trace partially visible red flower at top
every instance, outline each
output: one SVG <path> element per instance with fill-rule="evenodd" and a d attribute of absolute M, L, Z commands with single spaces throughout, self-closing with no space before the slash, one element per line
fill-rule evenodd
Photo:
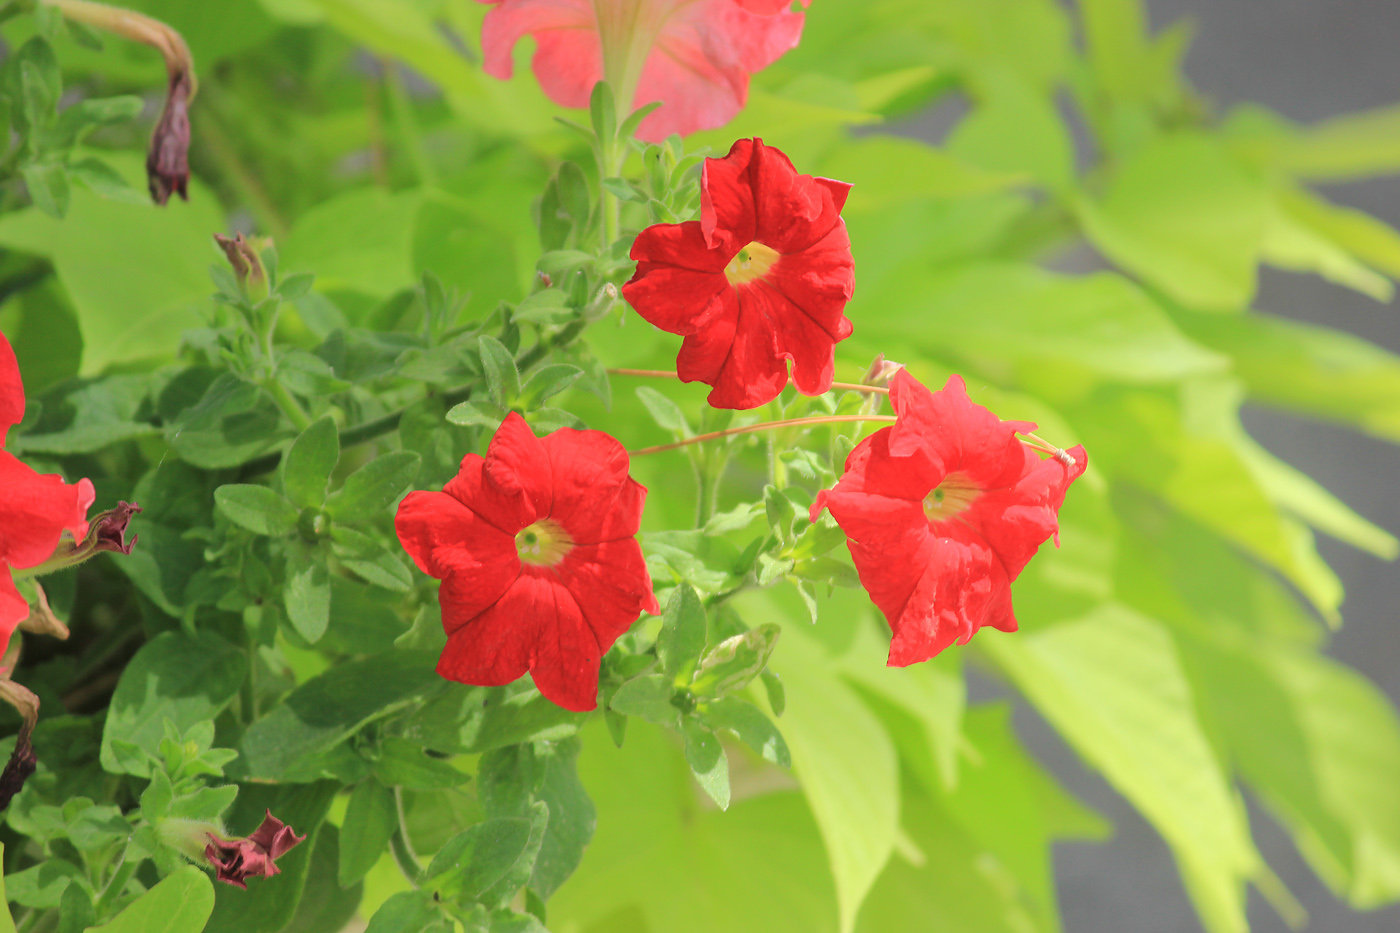
<path fill-rule="evenodd" d="M 565 107 L 586 108 L 594 84 L 606 78 L 622 108 L 632 109 L 659 100 L 663 106 L 642 121 L 637 135 L 644 140 L 659 141 L 673 133 L 685 134 L 724 125 L 745 105 L 750 74 L 766 67 L 799 42 L 804 15 L 787 11 L 792 4 L 771 0 L 481 0 L 495 5 L 482 24 L 483 70 L 498 78 L 509 78 L 513 72 L 512 49 L 523 36 L 532 35 L 537 43 L 532 69 L 549 99 Z"/>
<path fill-rule="evenodd" d="M 281 872 L 275 861 L 306 838 L 266 810 L 264 820 L 254 832 L 245 838 L 225 839 L 212 833 L 207 835 L 208 841 L 205 850 L 205 857 L 216 869 L 218 880 L 247 890 L 246 879 L 250 877 L 271 877 Z"/>
<path fill-rule="evenodd" d="M 11 571 L 38 566 L 53 554 L 65 530 L 69 530 L 77 541 L 87 534 L 86 512 L 95 499 L 94 487 L 86 478 L 71 486 L 56 474 L 39 474 L 7 452 L 0 450 L 0 654 L 7 648 L 11 632 L 29 616 L 29 604 L 15 586 Z M 8 430 L 22 420 L 25 407 L 24 393 L 17 361 L 9 341 L 0 333 L 0 444 L 4 443 Z"/>
<path fill-rule="evenodd" d="M 716 408 L 755 408 L 773 399 L 788 382 L 788 359 L 793 363 L 792 378 L 800 392 L 817 396 L 831 387 L 835 345 L 853 332 L 843 311 L 854 290 L 854 273 L 850 242 L 841 214 L 850 184 L 798 173 L 784 153 L 758 139 L 737 141 L 723 159 L 706 159 L 703 170 L 701 220 L 677 224 L 657 224 L 641 231 L 630 253 L 639 265 L 622 293 L 641 316 L 662 329 L 685 337 L 676 365 L 682 381 L 700 381 L 714 387 L 707 400 Z"/>
<path fill-rule="evenodd" d="M 444 581 L 439 594 L 444 628 L 450 637 L 436 668 L 442 676 L 462 683 L 489 686 L 508 684 L 529 671 L 542 695 L 564 708 L 581 712 L 595 709 L 601 658 L 643 611 L 659 613 L 640 546 L 636 539 L 647 489 L 628 477 L 629 457 L 622 445 L 605 433 L 564 428 L 538 439 L 518 414 L 510 414 L 491 440 L 486 457 L 469 454 L 442 492 L 413 491 L 400 504 L 395 525 L 401 543 L 421 570 Z"/>
<path fill-rule="evenodd" d="M 827 508 L 848 536 L 848 545 L 862 583 L 893 629 L 888 665 L 903 666 L 929 659 L 953 643 L 965 644 L 983 624 L 1008 632 L 1017 630 L 1009 587 L 1043 542 L 1058 532 L 1058 510 L 1071 483 L 1084 472 L 1088 461 L 1082 446 L 1071 449 L 1067 458 L 1041 459 L 1015 435 L 1035 429 L 1030 422 L 1005 422 L 968 398 L 962 378 L 954 375 L 940 392 L 932 393 L 902 369 L 891 378 L 890 395 L 898 421 L 860 442 L 847 460 L 845 473 L 833 489 L 820 492 L 810 512 L 813 522 Z"/>

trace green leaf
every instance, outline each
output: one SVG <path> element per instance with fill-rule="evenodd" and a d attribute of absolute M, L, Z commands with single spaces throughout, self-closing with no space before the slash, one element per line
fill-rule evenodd
<path fill-rule="evenodd" d="M 1244 914 L 1244 882 L 1255 875 L 1260 865 L 1239 803 L 1194 713 L 1195 700 L 1170 638 L 1159 624 L 1124 607 L 1107 604 L 1081 620 L 1059 624 L 1036 634 L 982 640 L 981 646 L 1063 737 L 1152 823 L 1172 847 L 1188 891 L 1206 927 L 1213 932 L 1247 930 Z"/>
<path fill-rule="evenodd" d="M 728 760 L 721 744 L 712 732 L 692 717 L 685 717 L 681 724 L 686 759 L 696 780 L 709 797 L 723 810 L 728 810 L 731 795 Z"/>
<path fill-rule="evenodd" d="M 1330 281 L 1353 289 L 1386 304 L 1395 292 L 1390 281 L 1361 263 L 1342 247 L 1286 210 L 1281 204 L 1273 203 L 1270 209 L 1261 246 L 1261 259 L 1273 266 L 1290 271 L 1313 272 Z"/>
<path fill-rule="evenodd" d="M 729 697 L 703 703 L 698 713 L 708 726 L 715 730 L 727 729 L 766 760 L 783 768 L 789 768 L 791 764 L 790 752 L 779 730 L 765 714 L 751 703 L 736 697 Z"/>
<path fill-rule="evenodd" d="M 184 331 L 200 325 L 202 310 L 209 308 L 209 231 L 226 229 L 218 198 L 196 180 L 190 181 L 190 202 L 171 212 L 149 204 L 119 203 L 79 187 L 72 191 L 69 212 L 61 223 L 36 211 L 11 212 L 0 219 L 0 246 L 50 257 L 75 310 L 83 339 L 82 373 L 96 375 L 114 363 L 172 358 Z M 145 179 L 140 157 L 131 152 L 106 156 L 124 178 Z"/>
<path fill-rule="evenodd" d="M 1388 106 L 1335 117 L 1308 128 L 1303 132 L 1286 134 L 1280 141 L 1276 157 L 1279 168 L 1296 177 L 1322 181 L 1342 181 L 1393 172 L 1400 163 L 1400 107 Z"/>
<path fill-rule="evenodd" d="M 331 529 L 334 553 L 342 565 L 374 585 L 397 592 L 408 592 L 413 583 L 412 574 L 396 550 L 391 550 L 373 537 L 336 524 Z"/>
<path fill-rule="evenodd" d="M 129 204 L 143 205 L 149 201 L 149 195 L 131 186 L 122 175 L 105 162 L 95 157 L 89 157 L 68 163 L 69 176 L 85 185 L 91 192 L 103 198 Z"/>
<path fill-rule="evenodd" d="M 286 577 L 283 594 L 287 617 L 293 628 L 306 642 L 313 644 L 320 640 L 329 625 L 331 600 L 330 578 L 326 555 L 323 549 L 294 540 L 287 548 Z"/>
<path fill-rule="evenodd" d="M 548 288 L 532 294 L 523 299 L 512 314 L 512 321 L 525 322 L 542 325 L 564 324 L 575 317 L 577 312 L 569 305 L 569 296 L 560 288 Z M 488 386 L 492 371 L 488 368 Z"/>
<path fill-rule="evenodd" d="M 315 279 L 315 275 L 311 273 L 299 273 L 287 277 L 278 283 L 277 293 L 284 301 L 295 301 L 303 297 L 310 291 Z"/>
<path fill-rule="evenodd" d="M 393 651 L 381 655 L 344 662 L 300 685 L 245 732 L 241 748 L 248 777 L 272 780 L 308 780 L 316 777 L 299 775 L 298 767 L 311 763 L 318 754 L 329 750 L 368 723 L 392 714 L 438 686 L 440 679 L 433 670 L 434 657 L 417 652 Z"/>
<path fill-rule="evenodd" d="M 1400 356 L 1355 336 L 1338 331 L 1258 314 L 1231 316 L 1180 315 L 1180 325 L 1194 339 L 1230 357 L 1252 400 L 1355 425 L 1376 436 L 1400 443 Z"/>
<path fill-rule="evenodd" d="M 215 719 L 237 694 L 248 668 L 245 653 L 210 633 L 165 632 L 148 641 L 127 664 L 108 707 L 101 745 L 102 767 L 109 772 L 148 775 L 148 765 L 138 759 L 119 759 L 113 748 L 113 742 L 128 742 L 155 756 L 168 719 L 181 732 L 202 721 Z"/>
<path fill-rule="evenodd" d="M 555 364 L 543 367 L 532 374 L 521 389 L 521 403 L 527 409 L 536 407 L 545 400 L 566 390 L 583 375 L 583 370 L 576 366 L 565 364 Z"/>
<path fill-rule="evenodd" d="M 291 921 L 284 929 L 298 933 L 341 933 L 356 914 L 364 891 L 364 885 L 357 883 L 342 885 L 337 882 L 337 866 L 340 861 L 339 831 L 334 825 L 323 824 L 316 835 L 315 843 L 301 897 Z"/>
<path fill-rule="evenodd" d="M 719 698 L 744 687 L 761 672 L 775 649 L 782 630 L 778 625 L 770 623 L 726 639 L 703 655 L 690 686 L 691 690 L 699 696 Z"/>
<path fill-rule="evenodd" d="M 528 886 L 542 901 L 548 901 L 578 867 L 595 832 L 596 824 L 596 810 L 578 774 L 576 763 L 583 745 L 576 736 L 546 746 L 543 783 L 535 793 L 536 798 L 545 802 L 549 809 L 549 818 L 539 853 L 535 860 Z"/>
<path fill-rule="evenodd" d="M 56 163 L 33 163 L 21 169 L 21 174 L 25 182 L 26 187 L 35 206 L 51 217 L 61 220 L 66 214 L 70 198 L 67 172 L 64 166 Z"/>
<path fill-rule="evenodd" d="M 1180 133 L 1158 137 L 1132 155 L 1112 179 L 1102 202 L 1080 199 L 1075 205 L 1087 236 L 1109 258 L 1185 305 L 1216 311 L 1233 311 L 1247 306 L 1255 292 L 1255 269 L 1270 209 L 1263 184 L 1236 165 L 1217 143 L 1200 134 Z"/>
<path fill-rule="evenodd" d="M 293 505 L 274 491 L 264 486 L 244 484 L 223 485 L 214 491 L 215 504 L 224 515 L 239 526 L 260 535 L 278 537 L 288 535 L 296 527 L 297 511 Z"/>
<path fill-rule="evenodd" d="M 301 214 L 290 235 L 278 244 L 282 267 L 315 270 L 322 290 L 347 288 L 377 297 L 387 297 L 400 289 L 412 287 L 416 280 L 410 254 L 411 235 L 422 197 L 417 191 L 390 193 L 376 186 L 352 189 L 320 203 Z"/>
<path fill-rule="evenodd" d="M 545 698 L 535 689 L 465 687 L 448 683 L 439 694 L 408 719 L 405 728 L 406 737 L 438 751 L 471 754 L 525 742 L 557 741 L 574 734 L 586 715 L 565 710 Z"/>
<path fill-rule="evenodd" d="M 443 915 L 431 891 L 425 890 L 399 892 L 388 898 L 375 913 L 366 928 L 364 933 L 446 933 L 455 929 L 455 925 Z"/>
<path fill-rule="evenodd" d="M 197 404 L 180 412 L 166 430 L 167 441 L 182 459 L 195 466 L 212 469 L 236 466 L 268 450 L 280 440 L 279 412 L 258 386 L 225 371 L 212 381 Z"/>
<path fill-rule="evenodd" d="M 213 911 L 215 896 L 212 883 L 207 875 L 197 867 L 187 865 L 178 869 L 125 908 L 110 921 L 98 927 L 90 928 L 90 933 L 201 933 Z"/>
<path fill-rule="evenodd" d="M 339 846 L 338 883 L 342 888 L 349 887 L 362 879 L 386 851 L 391 836 L 399 824 L 393 791 L 371 778 L 357 785 L 351 793 L 340 831 Z"/>
<path fill-rule="evenodd" d="M 915 198 L 947 198 L 973 196 L 1006 189 L 1026 180 L 1026 176 L 1014 173 L 987 171 L 922 142 L 897 136 L 869 135 L 837 148 L 822 164 L 822 175 L 854 184 L 846 205 L 845 212 L 873 211 L 904 203 Z"/>
<path fill-rule="evenodd" d="M 329 415 L 316 421 L 301 434 L 285 454 L 282 465 L 283 484 L 288 497 L 299 508 L 319 508 L 324 502 L 329 479 L 339 459 L 339 447 L 338 430 L 334 421 Z"/>
<path fill-rule="evenodd" d="M 326 510 L 334 519 L 348 523 L 354 523 L 383 510 L 398 499 L 414 483 L 421 461 L 419 455 L 411 451 L 395 451 L 379 455 L 349 476 L 342 487 L 326 500 Z"/>
<path fill-rule="evenodd" d="M 399 786 L 412 790 L 432 790 L 458 786 L 470 779 L 470 775 L 463 773 L 444 761 L 427 756 L 421 747 L 396 736 L 387 736 L 381 742 L 373 768 L 376 779 L 382 784 L 388 786 Z"/>
<path fill-rule="evenodd" d="M 496 404 L 506 407 L 514 404 L 520 393 L 520 383 L 519 374 L 512 354 L 496 339 L 488 335 L 482 335 L 478 340 L 478 347 L 491 398 Z"/>
<path fill-rule="evenodd" d="M 836 888 L 841 931 L 852 931 L 858 910 L 892 853 L 898 829 L 901 798 L 896 751 L 885 731 L 858 696 L 837 677 L 831 661 L 803 629 L 807 622 L 787 620 L 782 651 L 774 659 L 790 699 L 783 720 L 783 733 L 789 747 L 794 770 L 821 833 Z M 768 616 L 786 617 L 765 594 L 745 600 Z"/>
<path fill-rule="evenodd" d="M 952 349 L 973 359 L 1016 360 L 1035 367 L 1047 361 L 1081 367 L 1112 381 L 1132 384 L 1170 381 L 1189 374 L 1224 370 L 1227 361 L 1183 336 L 1161 309 L 1140 288 L 1112 273 L 1061 277 L 1026 264 L 981 262 L 934 269 L 922 255 L 857 295 L 850 305 L 850 314 L 863 314 L 869 328 L 886 340 L 902 340 L 935 359 Z"/>
<path fill-rule="evenodd" d="M 433 859 L 425 873 L 423 883 L 448 898 L 466 903 L 485 897 L 492 888 L 508 878 L 510 872 L 526 855 L 531 839 L 531 819 L 519 817 L 497 817 L 474 825 L 452 837 Z"/>
<path fill-rule="evenodd" d="M 610 708 L 626 715 L 637 716 L 660 725 L 679 726 L 680 710 L 670 702 L 675 691 L 673 679 L 661 674 L 652 674 L 634 678 L 624 683 L 614 694 L 610 703 Z"/>
<path fill-rule="evenodd" d="M 953 155 L 990 173 L 1027 175 L 1053 190 L 1066 190 L 1073 182 L 1073 150 L 1070 134 L 1048 94 L 1036 88 L 1008 69 L 989 67 L 977 74 L 977 107 L 955 127 L 948 140 L 948 149 Z"/>
<path fill-rule="evenodd" d="M 5 890 L 5 882 L 3 876 L 0 876 L 0 933 L 16 933 L 16 928 L 9 908 Z M 0 843 L 0 859 L 3 859 L 4 846 Z"/>
<path fill-rule="evenodd" d="M 692 672 L 705 646 L 707 627 L 705 609 L 694 589 L 687 584 L 683 583 L 676 587 L 665 608 L 662 625 L 656 641 L 657 653 L 665 672 L 675 679 L 676 683 L 688 683 Z"/>
<path fill-rule="evenodd" d="M 635 390 L 637 396 L 657 424 L 674 435 L 679 439 L 690 436 L 691 432 L 685 416 L 677 404 L 666 396 L 647 386 L 640 386 Z"/>

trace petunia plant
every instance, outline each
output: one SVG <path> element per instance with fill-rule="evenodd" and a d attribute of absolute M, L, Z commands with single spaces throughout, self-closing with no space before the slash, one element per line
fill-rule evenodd
<path fill-rule="evenodd" d="M 1185 33 L 1149 34 L 1136 0 L 846 3 L 775 0 L 450 0 L 422 3 L 242 0 L 189 4 L 38 0 L 0 8 L 8 147 L 0 174 L 0 670 L 5 930 L 257 933 L 710 933 L 1057 932 L 1054 843 L 1104 838 L 1110 828 L 1025 747 L 1019 715 L 1037 714 L 1160 833 L 1205 930 L 1238 933 L 1269 909 L 1296 925 L 1305 911 L 1255 845 L 1258 822 L 1275 820 L 1332 894 L 1360 910 L 1400 901 L 1400 721 L 1380 688 L 1324 653 L 1343 601 L 1314 531 L 1390 560 L 1398 542 L 1247 435 L 1241 404 L 1264 403 L 1400 441 L 1400 359 L 1359 339 L 1252 310 L 1260 264 L 1316 274 L 1388 302 L 1400 269 L 1400 232 L 1322 197 L 1309 182 L 1399 171 L 1391 110 L 1304 129 L 1250 107 L 1216 117 L 1178 74 Z M 964 104 L 945 139 L 914 118 L 956 98 Z M 1077 151 L 1067 114 L 1092 138 Z"/>

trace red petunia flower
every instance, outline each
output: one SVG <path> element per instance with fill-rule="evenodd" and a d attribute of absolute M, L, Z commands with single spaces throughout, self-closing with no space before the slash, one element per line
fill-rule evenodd
<path fill-rule="evenodd" d="M 659 613 L 640 546 L 636 540 L 647 489 L 628 477 L 629 457 L 622 445 L 605 433 L 564 428 L 538 439 L 518 414 L 510 413 L 491 441 L 486 456 L 468 455 L 442 492 L 412 492 L 400 504 L 395 523 L 400 542 L 422 571 L 443 581 L 439 596 L 448 641 L 436 669 L 442 676 L 464 683 L 487 686 L 508 684 L 529 671 L 542 695 L 566 709 L 584 711 L 595 709 L 601 658 L 643 611 Z"/>
<path fill-rule="evenodd" d="M 791 4 L 772 0 L 480 0 L 495 5 L 482 22 L 483 69 L 498 78 L 509 78 L 513 72 L 512 49 L 524 35 L 533 35 L 537 44 L 532 67 L 547 97 L 564 107 L 585 108 L 596 81 L 607 79 L 621 106 L 663 101 L 662 106 L 643 120 L 636 135 L 645 140 L 661 141 L 669 135 L 719 127 L 731 120 L 746 103 L 750 73 L 763 69 L 799 43 L 804 15 L 787 11 Z"/>
<path fill-rule="evenodd" d="M 207 834 L 208 842 L 205 849 L 205 857 L 216 869 L 219 880 L 246 890 L 246 879 L 250 877 L 271 877 L 281 872 L 274 861 L 305 839 L 305 835 L 299 835 L 290 827 L 266 810 L 264 820 L 256 830 L 246 838 L 224 839 L 212 833 Z"/>
<path fill-rule="evenodd" d="M 71 486 L 56 474 L 39 474 L 7 452 L 0 450 L 0 653 L 4 652 L 14 628 L 29 616 L 29 604 L 14 585 L 11 570 L 35 567 L 49 558 L 58 546 L 64 530 L 69 530 L 77 541 L 87 534 L 86 512 L 95 499 L 94 487 L 86 478 Z M 0 333 L 0 444 L 4 443 L 8 430 L 23 418 L 25 399 L 17 361 L 9 341 Z"/>
<path fill-rule="evenodd" d="M 888 665 L 903 666 L 929 659 L 953 643 L 965 644 L 982 625 L 1015 632 L 1010 585 L 1045 540 L 1058 533 L 1058 510 L 1071 483 L 1084 472 L 1088 460 L 1082 447 L 1074 447 L 1065 458 L 1041 459 L 1015 435 L 1033 430 L 1034 423 L 1003 421 L 968 398 L 962 378 L 953 375 L 942 391 L 932 393 L 902 369 L 891 380 L 890 395 L 898 421 L 862 441 L 847 460 L 845 473 L 834 488 L 820 492 L 810 512 L 813 522 L 827 508 L 848 536 L 848 546 L 864 586 L 893 630 Z"/>
<path fill-rule="evenodd" d="M 737 141 L 723 159 L 706 159 L 703 172 L 701 220 L 677 224 L 658 224 L 641 231 L 630 253 L 639 265 L 622 293 L 639 314 L 657 327 L 685 337 L 676 365 L 682 381 L 700 381 L 714 387 L 707 400 L 714 407 L 748 409 L 774 399 L 788 382 L 788 359 L 797 389 L 810 396 L 824 393 L 833 382 L 834 344 L 851 335 L 852 325 L 843 313 L 855 285 L 849 236 L 840 215 L 850 184 L 797 173 L 785 154 L 758 139 Z"/>

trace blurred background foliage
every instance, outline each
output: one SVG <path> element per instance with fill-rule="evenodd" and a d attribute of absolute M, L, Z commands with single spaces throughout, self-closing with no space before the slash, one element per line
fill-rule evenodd
<path fill-rule="evenodd" d="M 734 601 L 744 619 L 784 626 L 772 665 L 787 686 L 780 727 L 793 756 L 790 776 L 753 756 L 731 754 L 733 805 L 722 814 L 696 791 L 678 743 L 639 722 L 616 750 L 598 719 L 586 727 L 578 770 L 597 811 L 597 833 L 579 869 L 547 905 L 554 933 L 733 931 L 1058 930 L 1051 843 L 1111 832 L 1025 752 L 1002 703 L 967 705 L 962 665 L 972 665 L 1016 690 L 1166 839 L 1205 930 L 1246 931 L 1246 889 L 1255 886 L 1290 923 L 1304 918 L 1256 850 L 1241 791 L 1257 798 L 1336 897 L 1363 911 L 1400 900 L 1400 729 L 1391 703 L 1365 678 L 1322 654 L 1342 615 L 1342 586 L 1314 547 L 1317 531 L 1389 560 L 1397 540 L 1250 438 L 1238 421 L 1241 403 L 1268 405 L 1400 442 L 1400 359 L 1358 338 L 1252 310 L 1259 266 L 1307 272 L 1388 302 L 1400 273 L 1400 234 L 1372 216 L 1331 203 L 1309 185 L 1400 171 L 1400 111 L 1388 108 L 1299 127 L 1257 106 L 1214 113 L 1180 73 L 1189 27 L 1150 32 L 1138 0 L 816 0 L 799 47 L 755 79 L 748 106 L 730 126 L 686 140 L 722 152 L 734 138 L 757 135 L 787 152 L 799 169 L 855 183 L 846 214 L 858 266 L 853 337 L 838 347 L 838 378 L 854 380 L 881 351 L 931 384 L 963 372 L 975 399 L 1005 417 L 1038 420 L 1042 436 L 1089 449 L 1092 469 L 1065 502 L 1060 549 L 1046 548 L 1014 587 L 1021 634 L 988 633 L 926 666 L 886 670 L 874 610 L 858 590 L 824 599 L 815 627 L 790 589 L 748 591 Z M 180 468 L 148 389 L 122 395 L 123 376 L 163 371 L 211 306 L 212 232 L 242 230 L 273 236 L 284 272 L 315 272 L 316 284 L 281 321 L 278 338 L 310 351 L 340 329 L 411 330 L 393 311 L 426 268 L 465 297 L 467 318 L 528 295 L 541 249 L 531 207 L 561 159 L 584 156 L 536 86 L 523 42 L 513 81 L 488 79 L 476 66 L 483 5 L 472 0 L 148 0 L 132 4 L 181 30 L 199 66 L 189 202 L 156 209 L 68 170 L 73 182 L 64 219 L 29 203 L 18 175 L 6 184 L 0 226 L 0 318 L 43 415 L 13 445 L 30 461 L 94 479 L 100 502 L 135 495 L 134 480 L 158 463 Z M 182 608 L 148 583 L 134 602 L 115 571 L 88 571 L 74 613 L 75 641 L 31 662 L 46 710 L 100 723 L 114 667 Z M 65 104 L 139 95 L 145 118 L 94 127 L 63 164 L 98 156 L 139 191 L 140 152 L 165 74 L 150 50 L 109 38 L 98 51 L 67 37 L 56 40 Z M 680 453 L 636 460 L 633 474 L 650 488 L 644 531 L 692 527 L 696 489 Z M 586 351 L 609 366 L 670 368 L 676 342 L 628 314 L 591 329 Z M 610 407 L 577 387 L 552 402 L 637 448 L 664 438 L 631 388 L 614 379 Z M 442 825 L 480 819 L 471 788 L 410 793 L 408 818 L 420 854 L 442 844 Z M 756 500 L 764 483 L 762 446 L 740 447 L 721 510 Z M 366 651 L 343 637 L 339 645 L 284 649 L 296 681 Z M 355 889 L 364 918 L 406 884 L 385 856 Z M 182 510 L 146 482 L 141 544 L 157 547 Z M 338 597 L 329 632 L 350 631 L 364 609 Z M 696 424 L 703 390 L 663 385 Z M 952 127 L 936 146 L 916 138 L 928 112 Z M 324 830 L 305 891 L 336 882 L 314 872 L 337 837 Z M 5 25 L 6 46 L 19 49 L 33 23 L 22 18 Z M 343 819 L 344 797 L 329 805 L 328 827 Z M 444 481 L 425 465 L 418 487 Z"/>

